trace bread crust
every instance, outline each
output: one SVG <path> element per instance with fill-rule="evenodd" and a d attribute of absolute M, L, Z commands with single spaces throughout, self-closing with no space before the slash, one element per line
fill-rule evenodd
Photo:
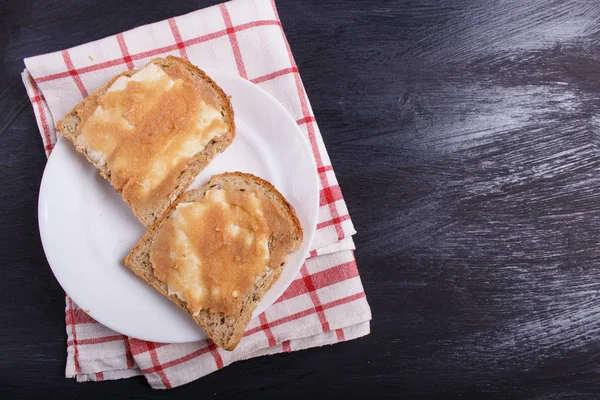
<path fill-rule="evenodd" d="M 176 179 L 168 196 L 164 197 L 157 205 L 151 206 L 137 207 L 137 212 L 132 206 L 132 210 L 141 223 L 148 227 L 152 225 L 168 208 L 171 203 L 194 181 L 196 177 L 210 162 L 216 155 L 224 151 L 232 142 L 235 136 L 234 112 L 229 98 L 219 86 L 203 71 L 186 60 L 171 55 L 164 58 L 157 58 L 152 60 L 147 64 L 154 64 L 158 66 L 167 67 L 176 63 L 185 68 L 186 72 L 190 74 L 191 78 L 200 80 L 207 84 L 216 95 L 219 100 L 219 106 L 227 127 L 227 133 L 215 138 L 190 160 L 186 168 Z M 132 76 L 137 70 L 124 72 L 112 78 L 101 88 L 91 93 L 88 97 L 78 104 L 62 119 L 56 125 L 57 131 L 74 144 L 76 150 L 85 155 L 88 160 L 96 167 L 104 178 L 110 181 L 110 170 L 103 164 L 91 157 L 86 148 L 79 145 L 77 139 L 80 134 L 79 125 L 81 121 L 78 114 L 86 105 L 106 93 L 115 81 L 122 76 Z M 119 195 L 122 190 L 113 187 Z"/>
<path fill-rule="evenodd" d="M 212 176 L 208 183 L 200 188 L 186 192 L 179 197 L 150 229 L 123 260 L 124 264 L 139 276 L 145 280 L 159 292 L 170 299 L 181 308 L 190 314 L 216 344 L 226 350 L 233 350 L 239 343 L 258 303 L 279 277 L 285 265 L 272 266 L 271 270 L 262 275 L 244 300 L 242 308 L 237 316 L 227 316 L 221 312 L 212 312 L 208 310 L 202 310 L 198 315 L 194 316 L 186 303 L 174 294 L 169 295 L 167 285 L 158 279 L 154 274 L 150 259 L 150 249 L 154 238 L 163 221 L 168 218 L 179 203 L 192 202 L 203 197 L 208 190 L 216 186 L 220 186 L 226 189 L 230 187 L 247 187 L 251 186 L 259 189 L 279 207 L 284 211 L 292 223 L 293 238 L 292 242 L 282 244 L 285 248 L 288 255 L 300 248 L 303 238 L 303 231 L 294 209 L 272 184 L 251 174 L 236 172 L 230 172 Z"/>

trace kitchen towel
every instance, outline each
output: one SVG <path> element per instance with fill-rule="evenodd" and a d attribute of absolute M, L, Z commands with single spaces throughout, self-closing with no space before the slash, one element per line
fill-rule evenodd
<path fill-rule="evenodd" d="M 184 58 L 204 69 L 218 69 L 226 73 L 238 75 L 258 85 L 275 97 L 294 118 L 308 139 L 315 157 L 320 184 L 320 204 L 317 228 L 309 256 L 296 279 L 276 303 L 251 322 L 239 346 L 232 353 L 222 350 L 209 340 L 182 344 L 168 344 L 148 342 L 127 337 L 111 330 L 96 321 L 81 309 L 67 295 L 66 302 L 67 357 L 66 377 L 74 377 L 79 381 L 117 379 L 143 374 L 153 388 L 162 389 L 182 385 L 223 367 L 235 361 L 258 356 L 298 350 L 357 338 L 368 334 L 371 316 L 354 257 L 352 236 L 355 232 L 291 51 L 273 0 L 235 0 L 175 17 L 72 48 L 26 59 L 22 77 L 32 104 L 46 153 L 50 154 L 57 140 L 54 123 L 91 92 L 100 87 L 110 78 L 125 69 L 140 68 L 153 58 L 172 55 Z"/>

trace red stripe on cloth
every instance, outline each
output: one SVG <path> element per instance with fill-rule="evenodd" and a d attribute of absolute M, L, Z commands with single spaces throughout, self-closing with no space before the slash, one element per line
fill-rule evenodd
<path fill-rule="evenodd" d="M 133 368 L 135 363 L 134 362 L 133 356 L 130 344 L 128 337 L 124 336 L 123 335 L 125 353 L 126 357 L 127 365 L 127 369 L 129 369 Z"/>
<path fill-rule="evenodd" d="M 71 315 L 67 316 L 67 323 L 69 324 L 71 323 L 76 324 L 95 323 L 97 322 L 80 308 L 79 308 L 72 310 L 72 311 Z"/>
<path fill-rule="evenodd" d="M 96 381 L 100 381 L 104 380 L 104 376 L 103 372 L 97 372 L 96 375 Z"/>
<path fill-rule="evenodd" d="M 343 199 L 341 191 L 339 185 L 330 186 L 325 188 L 320 191 L 320 207 Z"/>
<path fill-rule="evenodd" d="M 164 371 L 162 366 L 159 361 L 157 352 L 155 344 L 152 342 L 147 342 L 147 345 L 150 352 L 150 356 L 152 364 L 155 369 L 155 371 L 159 376 L 166 389 L 171 388 L 170 382 Z"/>
<path fill-rule="evenodd" d="M 316 289 L 320 289 L 359 276 L 358 269 L 355 261 L 345 263 L 311 274 L 313 286 Z M 300 278 L 293 281 L 283 294 L 277 299 L 275 303 L 278 303 L 298 296 L 307 293 L 307 287 L 304 282 L 304 278 Z"/>
<path fill-rule="evenodd" d="M 256 78 L 255 78 L 250 81 L 256 84 L 262 83 L 276 78 L 285 75 L 292 73 L 296 73 L 298 72 L 297 68 L 294 67 L 290 68 L 286 68 L 266 75 Z"/>
<path fill-rule="evenodd" d="M 189 60 L 187 53 L 185 48 L 186 46 L 183 42 L 181 35 L 176 23 L 175 18 L 169 18 L 168 21 L 171 30 L 174 38 L 176 42 L 176 45 L 179 50 L 181 57 L 187 60 Z"/>
<path fill-rule="evenodd" d="M 321 229 L 335 224 L 336 226 L 342 222 L 349 219 L 351 217 L 347 214 L 341 217 L 337 217 L 327 221 L 317 224 L 316 230 L 317 229 Z"/>
<path fill-rule="evenodd" d="M 114 66 L 122 64 L 125 62 L 123 58 L 108 61 L 73 70 L 79 75 L 100 70 Z M 70 71 L 66 71 L 68 72 L 63 72 L 40 77 L 35 80 L 38 82 L 42 82 L 54 80 L 67 77 L 71 75 Z"/>
<path fill-rule="evenodd" d="M 211 351 L 208 345 L 189 354 L 174 360 L 164 363 L 158 367 L 164 370 L 169 368 L 183 363 L 193 359 Z M 142 369 L 141 372 L 145 374 L 158 372 L 157 367 L 153 366 L 146 369 Z"/>
<path fill-rule="evenodd" d="M 290 341 L 288 340 L 282 342 L 282 351 L 285 352 L 291 352 L 291 350 Z"/>
<path fill-rule="evenodd" d="M 253 21 L 235 26 L 233 28 L 234 32 L 238 32 L 246 30 L 250 28 L 261 26 L 277 26 L 281 27 L 281 22 L 277 20 L 259 20 L 257 21 Z M 228 29 L 225 30 L 228 31 Z"/>
<path fill-rule="evenodd" d="M 73 338 L 74 356 L 75 373 L 77 374 L 81 371 L 79 361 L 79 356 L 77 344 L 76 327 L 74 322 L 76 317 L 73 314 L 73 303 L 70 297 L 66 297 L 68 298 L 68 310 L 67 315 L 70 315 L 70 322 L 66 322 L 71 328 L 71 333 Z"/>
<path fill-rule="evenodd" d="M 311 306 L 311 308 L 286 316 L 274 321 L 269 323 L 269 327 L 272 328 L 286 323 L 292 321 L 311 315 L 317 312 L 315 308 Z M 349 303 L 365 297 L 365 292 L 361 292 L 356 294 L 339 299 L 328 303 L 322 306 L 323 310 L 325 310 Z M 244 333 L 244 337 L 249 336 L 256 333 L 261 331 L 263 327 L 259 326 L 249 330 Z"/>
<path fill-rule="evenodd" d="M 138 339 L 130 338 L 129 342 L 132 353 L 132 355 L 135 355 L 140 354 L 148 350 L 147 343 L 149 342 L 143 341 Z"/>
<path fill-rule="evenodd" d="M 134 66 L 126 44 L 122 33 L 120 33 L 115 36 L 119 45 L 121 52 L 123 56 L 123 60 L 127 66 L 129 70 L 133 70 Z"/>
<path fill-rule="evenodd" d="M 317 171 L 320 174 L 324 173 L 328 171 L 332 171 L 333 169 L 331 165 L 326 165 L 328 166 L 323 166 L 318 168 Z"/>
<path fill-rule="evenodd" d="M 242 78 L 247 79 L 247 74 L 246 69 L 244 65 L 235 30 L 232 24 L 231 18 L 225 4 L 221 3 L 219 6 L 226 28 L 236 63 L 238 70 L 238 72 Z"/>
<path fill-rule="evenodd" d="M 178 45 L 170 45 L 163 47 L 159 48 L 132 55 L 132 59 L 135 60 L 139 60 L 147 58 L 152 57 L 176 50 L 178 49 Z"/>
<path fill-rule="evenodd" d="M 38 112 L 42 126 L 42 129 L 46 143 L 45 150 L 51 152 L 54 145 L 52 144 L 51 135 L 48 122 L 43 105 L 41 102 L 42 96 L 39 91 L 36 83 L 32 76 L 28 74 L 29 78 L 34 94 L 32 101 L 37 104 Z"/>
<path fill-rule="evenodd" d="M 301 81 L 299 74 L 294 74 L 298 95 L 304 119 L 310 118 L 311 117 L 306 94 Z M 323 166 L 322 158 L 319 150 L 313 123 L 307 123 L 308 138 L 311 145 L 317 166 L 318 169 Z M 338 240 L 341 240 L 346 236 L 340 224 L 335 222 L 339 216 L 335 203 L 328 203 L 333 222 L 338 236 Z M 282 26 L 280 26 L 281 34 L 287 49 L 290 64 L 293 68 L 297 68 L 293 55 Z M 319 174 L 322 188 L 330 187 L 326 174 Z M 274 1 L 275 0 L 271 0 L 271 4 L 273 9 L 274 15 L 279 19 L 277 10 Z"/>
<path fill-rule="evenodd" d="M 209 349 L 215 361 L 217 368 L 218 369 L 219 369 L 223 368 L 224 364 L 217 347 L 212 340 L 208 339 L 207 342 L 208 349 Z"/>
<path fill-rule="evenodd" d="M 340 305 L 346 304 L 353 301 L 366 297 L 365 292 L 361 292 L 356 294 L 332 301 L 323 306 L 324 309 L 328 309 L 336 307 Z"/>
<path fill-rule="evenodd" d="M 300 270 L 303 280 L 316 311 L 320 322 L 322 326 L 323 332 L 329 331 L 330 330 L 328 321 L 327 320 L 322 306 L 320 300 L 316 291 L 317 290 L 309 273 L 305 263 Z"/>
<path fill-rule="evenodd" d="M 132 338 L 129 338 L 129 341 L 131 349 L 133 355 L 136 355 L 149 351 L 149 347 L 148 345 L 150 342 Z M 167 343 L 154 343 L 154 348 L 157 349 L 168 345 Z"/>
<path fill-rule="evenodd" d="M 68 72 L 62 72 L 60 73 L 52 74 L 44 76 L 37 78 L 37 81 L 41 83 L 47 81 L 49 81 L 64 78 L 70 76 Z"/>
<path fill-rule="evenodd" d="M 185 40 L 187 41 L 182 42 L 185 47 L 205 42 L 221 37 L 225 36 L 228 34 L 227 29 L 208 34 L 191 39 Z"/>
<path fill-rule="evenodd" d="M 68 70 L 69 75 L 71 75 L 83 98 L 87 97 L 88 93 L 80 77 L 73 64 L 70 56 L 67 50 L 63 50 L 61 53 L 66 66 Z"/>
<path fill-rule="evenodd" d="M 308 116 L 297 120 L 296 122 L 298 125 L 307 124 L 305 123 L 315 122 L 315 118 L 312 116 Z"/>
<path fill-rule="evenodd" d="M 309 254 L 309 258 L 312 258 L 317 256 L 318 255 L 316 250 L 311 250 Z"/>
<path fill-rule="evenodd" d="M 345 340 L 345 338 L 344 333 L 342 328 L 335 330 L 338 342 L 346 341 Z"/>
<path fill-rule="evenodd" d="M 335 226 L 336 232 L 338 236 L 338 240 L 344 239 L 345 235 L 342 228 L 340 224 L 334 221 L 338 221 L 339 214 L 336 206 L 334 202 L 329 202 L 327 198 L 324 199 L 320 198 L 320 203 L 325 202 L 329 207 L 330 212 Z M 317 163 L 317 170 L 321 169 L 323 165 L 322 161 L 318 147 L 314 130 L 311 123 L 307 124 L 309 136 L 309 141 L 311 145 L 315 159 Z M 319 173 L 319 177 L 321 182 L 321 186 L 325 189 L 330 187 L 326 174 L 322 173 Z M 298 86 L 300 89 L 301 85 Z"/>
<path fill-rule="evenodd" d="M 77 341 L 77 345 L 82 345 L 97 344 L 123 340 L 124 336 L 119 334 L 120 335 L 115 335 L 96 338 L 84 339 L 80 339 Z M 66 345 L 71 345 L 75 341 L 69 340 Z"/>
<path fill-rule="evenodd" d="M 276 345 L 276 341 L 269 327 L 267 318 L 264 312 L 259 315 L 259 320 L 261 324 L 261 327 L 265 334 L 267 338 L 269 346 L 272 347 Z"/>

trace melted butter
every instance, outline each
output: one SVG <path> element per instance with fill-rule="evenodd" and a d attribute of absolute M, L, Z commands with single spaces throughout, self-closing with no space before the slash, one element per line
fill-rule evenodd
<path fill-rule="evenodd" d="M 290 223 L 282 212 L 257 191 L 212 189 L 202 198 L 192 203 L 183 203 L 164 221 L 156 235 L 151 248 L 150 257 L 155 275 L 168 286 L 169 292 L 175 294 L 187 303 L 193 314 L 205 309 L 232 315 L 239 312 L 245 297 L 251 290 L 257 278 L 265 273 L 266 269 L 279 267 L 287 255 L 269 251 L 269 240 L 274 232 L 289 231 L 284 225 Z"/>
<path fill-rule="evenodd" d="M 83 121 L 79 138 L 79 144 L 89 149 L 88 155 L 108 167 L 111 173 L 110 180 L 115 188 L 122 191 L 122 196 L 134 209 L 157 204 L 174 189 L 177 178 L 186 167 L 190 159 L 199 152 L 214 138 L 225 133 L 227 127 L 220 112 L 206 101 L 212 97 L 200 83 L 187 78 L 183 72 L 174 67 L 166 72 L 155 64 L 150 64 L 130 77 L 120 76 L 104 94 L 100 96 L 79 114 Z"/>

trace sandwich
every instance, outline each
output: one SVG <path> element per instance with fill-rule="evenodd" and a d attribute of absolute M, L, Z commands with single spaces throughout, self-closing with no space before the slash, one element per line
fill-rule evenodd
<path fill-rule="evenodd" d="M 169 56 L 155 59 L 139 70 L 127 71 L 116 76 L 77 105 L 62 119 L 57 123 L 57 131 L 74 144 L 75 148 L 85 155 L 129 205 L 139 221 L 147 227 L 151 227 L 180 194 L 192 183 L 199 172 L 219 153 L 225 150 L 232 142 L 235 134 L 234 115 L 229 98 L 213 80 L 197 67 L 180 58 Z"/>
<path fill-rule="evenodd" d="M 217 345 L 227 350 L 233 350 L 240 341 L 258 303 L 279 277 L 288 259 L 289 254 L 299 249 L 303 239 L 302 229 L 293 207 L 284 198 L 269 182 L 250 174 L 235 172 L 212 176 L 208 183 L 201 188 L 183 193 L 151 228 L 124 259 L 125 265 L 160 292 L 190 314 L 196 323 L 200 325 Z"/>

